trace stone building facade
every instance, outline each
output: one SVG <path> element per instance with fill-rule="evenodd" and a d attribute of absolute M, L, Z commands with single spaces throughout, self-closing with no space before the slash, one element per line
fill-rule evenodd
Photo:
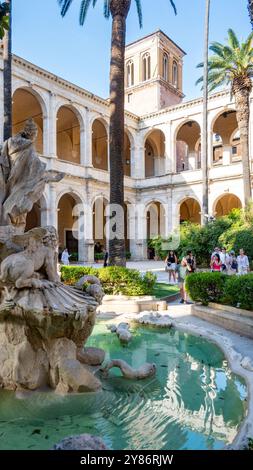
<path fill-rule="evenodd" d="M 127 237 L 127 248 L 133 259 L 147 259 L 147 239 L 159 234 L 166 237 L 179 226 L 180 222 L 188 220 L 200 224 L 202 201 L 201 142 L 202 114 L 202 98 L 189 101 L 183 101 L 182 79 L 184 51 L 160 30 L 126 47 L 126 94 L 124 166 L 125 176 L 125 225 Z M 108 100 L 103 99 L 21 58 L 13 56 L 13 132 L 19 131 L 27 118 L 33 117 L 39 127 L 37 149 L 49 170 L 65 172 L 66 176 L 59 184 L 49 184 L 43 197 L 28 216 L 27 228 L 38 225 L 53 225 L 58 228 L 61 247 L 67 246 L 71 252 L 78 252 L 79 262 L 92 262 L 94 258 L 94 245 L 99 242 L 101 246 L 106 246 L 107 230 L 107 217 L 106 208 L 109 198 L 109 168 L 108 149 L 109 107 Z M 234 103 L 228 91 L 221 91 L 210 96 L 208 106 L 208 125 L 209 199 L 210 215 L 217 217 L 228 213 L 232 208 L 244 206 L 240 141 Z M 250 156 L 252 165 L 252 147 L 253 118 L 251 116 L 250 129 Z M 3 87 L 2 58 L 1 60 L 0 83 Z M 3 102 L 1 98 L 0 103 L 0 115 L 3 116 Z"/>

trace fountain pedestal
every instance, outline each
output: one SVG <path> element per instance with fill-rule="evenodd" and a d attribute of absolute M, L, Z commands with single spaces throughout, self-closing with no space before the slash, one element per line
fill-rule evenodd
<path fill-rule="evenodd" d="M 34 390 L 41 387 L 48 386 L 61 391 L 92 391 L 100 388 L 100 383 L 87 368 L 77 360 L 78 352 L 90 335 L 95 322 L 96 310 L 98 304 L 94 298 L 82 292 L 59 283 L 56 283 L 41 289 L 26 289 L 18 290 L 14 288 L 4 292 L 0 308 L 0 386 L 9 389 L 25 389 Z"/>

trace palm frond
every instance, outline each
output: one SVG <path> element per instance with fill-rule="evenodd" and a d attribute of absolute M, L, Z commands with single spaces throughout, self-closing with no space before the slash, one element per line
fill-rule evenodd
<path fill-rule="evenodd" d="M 177 9 L 175 4 L 173 0 L 169 0 L 172 7 L 174 11 L 175 15 L 177 15 Z"/>
<path fill-rule="evenodd" d="M 231 48 L 236 49 L 240 48 L 240 43 L 234 31 L 230 28 L 228 31 L 228 42 Z"/>
<path fill-rule="evenodd" d="M 110 15 L 110 0 L 104 0 L 104 15 L 106 19 L 109 19 Z"/>
<path fill-rule="evenodd" d="M 64 17 L 69 9 L 69 8 L 71 5 L 73 1 L 74 0 L 58 0 L 58 2 L 61 8 L 61 16 Z"/>
<path fill-rule="evenodd" d="M 195 83 L 196 86 L 201 83 L 203 82 L 204 78 L 202 75 Z"/>
<path fill-rule="evenodd" d="M 92 1 L 93 1 L 94 4 L 94 0 L 82 0 L 80 9 L 79 22 L 79 23 L 82 27 L 84 23 L 86 18 L 89 7 Z"/>
<path fill-rule="evenodd" d="M 224 53 L 223 49 L 224 47 L 221 43 L 217 42 L 212 42 L 209 48 L 212 52 L 223 58 L 224 57 Z"/>
<path fill-rule="evenodd" d="M 141 4 L 141 0 L 135 0 L 138 16 L 140 28 L 142 28 L 143 24 L 142 8 Z"/>
<path fill-rule="evenodd" d="M 243 48 L 244 53 L 249 53 L 252 49 L 253 35 L 253 31 L 248 37 L 245 42 L 245 43 L 242 44 L 242 50 Z"/>
<path fill-rule="evenodd" d="M 204 66 L 204 62 L 199 63 L 196 67 L 199 68 L 203 68 Z"/>

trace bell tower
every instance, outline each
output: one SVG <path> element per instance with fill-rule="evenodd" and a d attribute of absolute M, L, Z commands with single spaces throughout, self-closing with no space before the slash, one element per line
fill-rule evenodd
<path fill-rule="evenodd" d="M 182 89 L 183 57 L 187 54 L 164 33 L 160 30 L 126 46 L 125 61 L 125 108 L 130 111 L 138 115 L 143 115 L 160 110 L 167 107 L 175 105 L 181 102 L 184 96 Z"/>

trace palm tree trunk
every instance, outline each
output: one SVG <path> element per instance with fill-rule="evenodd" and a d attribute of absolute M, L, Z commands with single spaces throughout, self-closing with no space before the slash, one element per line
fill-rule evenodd
<path fill-rule="evenodd" d="M 3 68 L 4 102 L 4 140 L 7 140 L 12 134 L 12 0 L 5 0 L 9 5 L 9 30 L 5 32 L 5 35 L 3 41 Z"/>
<path fill-rule="evenodd" d="M 129 11 L 131 0 L 111 0 L 110 5 L 110 10 L 113 18 L 112 25 L 111 52 L 110 77 L 110 144 L 109 148 L 110 154 L 110 228 L 109 251 L 109 265 L 126 266 L 124 218 L 124 170 L 123 166 L 124 148 L 124 89 L 125 55 L 126 19 Z"/>
<path fill-rule="evenodd" d="M 248 82 L 247 86 L 242 86 L 241 80 L 238 81 L 241 83 L 235 83 L 233 86 L 236 107 L 238 126 L 240 133 L 240 137 L 242 157 L 243 176 L 244 192 L 244 202 L 246 206 L 251 200 L 252 193 L 251 188 L 251 173 L 249 155 L 249 117 L 250 111 L 249 102 L 249 98 L 252 87 L 250 78 L 247 80 Z"/>
<path fill-rule="evenodd" d="M 202 141 L 201 149 L 202 153 L 202 166 L 203 188 L 202 216 L 202 223 L 204 224 L 208 223 L 209 206 L 208 187 L 208 59 L 209 37 L 209 29 L 210 7 L 210 0 L 206 0 L 205 28 L 204 51 L 204 67 L 203 90 L 203 118 Z"/>

